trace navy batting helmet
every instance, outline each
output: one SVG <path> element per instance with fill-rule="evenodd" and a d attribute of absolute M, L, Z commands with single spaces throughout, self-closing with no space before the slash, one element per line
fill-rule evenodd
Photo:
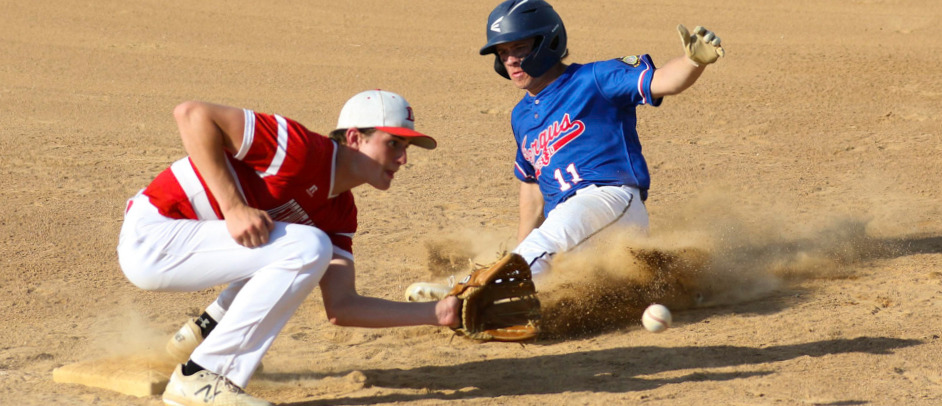
<path fill-rule="evenodd" d="M 496 45 L 528 38 L 536 38 L 533 49 L 524 59 L 521 64 L 522 70 L 532 77 L 540 77 L 567 55 L 567 35 L 562 21 L 551 5 L 542 0 L 507 0 L 496 7 L 488 17 L 487 36 L 488 42 L 480 51 L 480 55 L 495 54 L 495 69 L 502 77 L 510 78 L 496 51 Z"/>

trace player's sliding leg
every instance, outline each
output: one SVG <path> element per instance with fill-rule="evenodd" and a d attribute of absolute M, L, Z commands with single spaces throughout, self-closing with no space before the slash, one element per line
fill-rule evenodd
<path fill-rule="evenodd" d="M 528 262 L 535 280 L 539 281 L 539 276 L 548 272 L 552 259 L 557 253 L 571 251 L 586 243 L 595 235 L 609 227 L 616 227 L 635 230 L 646 233 L 649 225 L 647 211 L 641 200 L 640 191 L 636 188 L 624 186 L 607 186 L 599 187 L 591 186 L 581 190 L 574 196 L 557 206 L 538 229 L 534 229 L 512 252 L 519 254 Z M 405 293 L 407 301 L 430 301 L 442 299 L 451 289 L 450 285 L 422 282 L 411 284 Z"/>
<path fill-rule="evenodd" d="M 589 241 L 593 236 L 610 227 L 632 228 L 645 232 L 648 227 L 648 216 L 638 189 L 625 186 L 606 186 L 600 187 L 590 186 L 579 191 L 573 196 L 553 209 L 539 228 L 533 230 L 517 247 L 513 252 L 521 255 L 530 264 L 531 272 L 536 280 L 548 271 L 553 257 L 558 253 L 570 251 Z"/>

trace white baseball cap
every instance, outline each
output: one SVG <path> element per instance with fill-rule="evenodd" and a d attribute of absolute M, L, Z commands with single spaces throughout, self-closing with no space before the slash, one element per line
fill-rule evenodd
<path fill-rule="evenodd" d="M 412 145 L 431 150 L 437 147 L 437 142 L 431 137 L 414 130 L 414 114 L 408 102 L 400 95 L 390 92 L 377 89 L 362 92 L 354 96 L 346 102 L 341 111 L 337 125 L 337 129 L 360 128 L 375 128 L 393 135 L 409 138 Z"/>

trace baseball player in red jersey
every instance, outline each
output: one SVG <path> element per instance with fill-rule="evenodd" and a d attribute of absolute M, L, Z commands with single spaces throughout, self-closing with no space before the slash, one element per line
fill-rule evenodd
<path fill-rule="evenodd" d="M 118 246 L 120 266 L 129 280 L 142 289 L 157 291 L 196 291 L 223 284 L 230 284 L 199 319 L 188 321 L 167 347 L 187 362 L 175 368 L 162 399 L 168 405 L 271 405 L 266 401 L 249 396 L 242 391 L 281 329 L 314 287 L 320 285 L 328 318 L 333 324 L 363 327 L 386 327 L 420 325 L 448 326 L 457 324 L 458 300 L 453 298 L 427 303 L 401 303 L 357 295 L 355 285 L 352 238 L 357 226 L 357 211 L 351 189 L 366 183 L 380 190 L 388 189 L 398 170 L 406 163 L 408 146 L 435 149 L 435 140 L 414 130 L 414 115 L 408 103 L 398 94 L 377 90 L 358 93 L 343 106 L 337 128 L 329 138 L 312 132 L 290 118 L 200 102 L 186 102 L 175 107 L 174 114 L 187 155 L 158 175 L 148 187 L 129 200 Z"/>

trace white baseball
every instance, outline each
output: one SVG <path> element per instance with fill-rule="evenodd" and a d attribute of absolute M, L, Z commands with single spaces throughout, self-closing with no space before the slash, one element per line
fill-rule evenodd
<path fill-rule="evenodd" d="M 672 321 L 672 317 L 668 308 L 659 304 L 651 304 L 644 312 L 642 316 L 642 324 L 647 330 L 656 333 L 658 333 L 670 328 Z"/>

